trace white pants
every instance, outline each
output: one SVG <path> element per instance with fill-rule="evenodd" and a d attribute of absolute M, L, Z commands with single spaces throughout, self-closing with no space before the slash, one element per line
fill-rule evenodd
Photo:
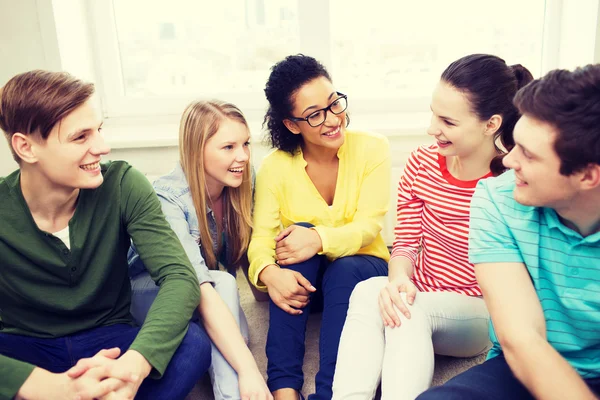
<path fill-rule="evenodd" d="M 394 328 L 384 327 L 378 305 L 378 295 L 388 281 L 388 277 L 376 277 L 358 284 L 351 295 L 349 309 L 341 337 L 333 385 L 333 400 L 372 399 L 381 378 L 382 386 L 382 399 L 414 399 L 430 386 L 434 370 L 434 353 L 457 357 L 472 357 L 487 351 L 491 347 L 488 331 L 489 314 L 482 298 L 447 292 L 418 292 L 414 303 L 409 308 L 411 315 L 410 320 L 398 311 L 402 326 Z"/>

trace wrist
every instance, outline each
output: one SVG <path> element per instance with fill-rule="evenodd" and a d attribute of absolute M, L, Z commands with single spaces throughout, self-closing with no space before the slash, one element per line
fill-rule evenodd
<path fill-rule="evenodd" d="M 59 377 L 66 377 L 66 374 L 55 374 L 36 366 L 31 373 L 19 389 L 14 399 L 19 400 L 32 400 L 41 399 L 45 396 L 40 391 L 46 393 L 47 387 L 45 386 L 52 383 L 61 384 Z"/>
<path fill-rule="evenodd" d="M 280 269 L 279 265 L 275 264 L 270 264 L 263 268 L 261 272 L 259 273 L 258 280 L 264 284 L 267 285 L 270 280 L 270 277 L 273 275 Z"/>
<path fill-rule="evenodd" d="M 137 366 L 137 371 L 141 379 L 145 379 L 150 373 L 152 369 L 152 366 L 146 359 L 142 354 L 135 350 L 129 350 L 123 354 L 120 358 L 124 361 L 130 361 Z"/>
<path fill-rule="evenodd" d="M 313 232 L 314 240 L 314 245 L 317 253 L 322 252 L 323 250 L 322 240 L 320 235 L 316 229 L 314 228 L 309 229 Z"/>

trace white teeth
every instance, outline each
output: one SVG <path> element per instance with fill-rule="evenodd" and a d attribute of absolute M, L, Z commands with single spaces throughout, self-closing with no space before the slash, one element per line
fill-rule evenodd
<path fill-rule="evenodd" d="M 240 169 L 229 169 L 230 172 L 239 173 L 243 172 L 243 168 L 238 168 Z"/>
<path fill-rule="evenodd" d="M 337 134 L 339 132 L 340 128 L 338 127 L 337 129 L 331 132 L 323 134 L 326 136 L 333 136 Z"/>
<path fill-rule="evenodd" d="M 98 168 L 99 166 L 99 162 L 94 162 L 96 163 L 88 164 L 80 166 L 81 169 L 88 171 L 94 170 Z"/>

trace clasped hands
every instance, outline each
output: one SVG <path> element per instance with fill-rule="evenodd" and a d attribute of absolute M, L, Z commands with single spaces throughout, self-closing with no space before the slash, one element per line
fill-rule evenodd
<path fill-rule="evenodd" d="M 292 225 L 281 231 L 275 238 L 277 264 L 272 264 L 264 268 L 261 272 L 259 278 L 267 287 L 270 296 L 274 303 L 283 310 L 294 315 L 302 314 L 302 310 L 309 302 L 311 293 L 315 292 L 316 288 L 299 272 L 280 267 L 299 263 L 309 259 L 322 250 L 322 241 L 316 230 L 296 225 Z"/>
<path fill-rule="evenodd" d="M 16 399 L 66 399 L 89 400 L 97 399 L 108 400 L 121 400 L 134 398 L 143 380 L 147 377 L 151 370 L 151 366 L 141 354 L 134 350 L 129 350 L 120 357 L 121 353 L 119 347 L 102 350 L 92 357 L 79 360 L 77 364 L 66 372 L 57 374 L 36 367 L 17 394 Z"/>

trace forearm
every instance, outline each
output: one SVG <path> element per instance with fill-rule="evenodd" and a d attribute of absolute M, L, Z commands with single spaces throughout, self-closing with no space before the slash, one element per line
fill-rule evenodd
<path fill-rule="evenodd" d="M 398 256 L 393 258 L 389 261 L 388 268 L 388 276 L 390 281 L 403 278 L 411 278 L 413 274 L 413 265 L 412 261 L 408 258 L 402 256 Z"/>
<path fill-rule="evenodd" d="M 529 340 L 520 340 L 516 343 L 501 343 L 507 361 L 512 371 L 515 375 L 532 394 L 537 399 L 549 400 L 570 398 L 575 399 L 596 399 L 585 382 L 571 365 L 541 336 L 537 336 Z"/>
<path fill-rule="evenodd" d="M 21 393 L 21 390 L 26 389 L 25 382 L 30 381 L 32 373 L 35 369 L 39 369 L 32 365 L 0 355 L 0 375 L 2 378 L 0 385 L 0 400 L 8 399 L 12 399 L 17 393 Z"/>
<path fill-rule="evenodd" d="M 202 300 L 198 308 L 199 312 L 202 317 L 204 326 L 210 338 L 228 362 L 238 374 L 246 370 L 253 369 L 257 369 L 256 363 L 241 334 L 240 329 L 232 314 L 222 299 L 210 283 L 205 283 L 200 286 Z"/>

